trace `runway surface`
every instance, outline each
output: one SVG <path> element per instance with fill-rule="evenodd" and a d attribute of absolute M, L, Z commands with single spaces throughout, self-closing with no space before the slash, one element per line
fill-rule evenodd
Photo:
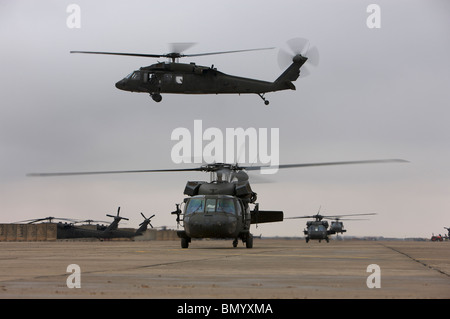
<path fill-rule="evenodd" d="M 212 240 L 192 241 L 188 249 L 181 249 L 178 241 L 43 242 L 0 242 L 0 299 L 57 298 L 72 299 L 83 298 L 109 298 L 194 299 L 198 298 L 215 299 L 294 299 L 315 298 L 374 299 L 396 298 L 445 299 L 450 298 L 450 242 L 374 241 L 330 241 L 330 243 L 313 241 L 309 243 L 299 239 L 254 239 L 254 248 L 248 249 L 240 243 L 233 249 L 231 240 Z M 69 265 L 79 265 L 79 272 L 67 269 Z M 79 283 L 81 288 L 68 288 Z M 375 269 L 370 265 L 378 265 L 379 271 Z"/>

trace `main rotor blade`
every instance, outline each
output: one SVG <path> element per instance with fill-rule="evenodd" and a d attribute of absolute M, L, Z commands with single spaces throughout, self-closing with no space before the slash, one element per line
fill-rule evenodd
<path fill-rule="evenodd" d="M 74 53 L 93 54 L 112 55 L 132 56 L 143 57 L 150 57 L 157 58 L 164 57 L 167 55 L 161 54 L 147 54 L 131 53 L 127 53 L 107 52 L 103 52 L 83 51 L 70 51 L 70 53 Z"/>
<path fill-rule="evenodd" d="M 353 214 L 337 215 L 323 215 L 324 218 L 339 218 L 340 220 L 340 217 L 351 216 L 356 216 L 373 215 L 377 215 L 377 213 L 364 213 L 362 214 Z"/>
<path fill-rule="evenodd" d="M 369 160 L 353 161 L 331 162 L 312 163 L 296 164 L 283 164 L 278 166 L 279 169 L 286 168 L 311 167 L 316 166 L 324 166 L 341 165 L 360 164 L 364 164 L 387 163 L 393 163 L 408 162 L 408 161 L 401 159 L 382 159 L 380 160 Z M 270 168 L 270 166 L 253 166 L 249 167 L 239 167 L 246 170 L 257 170 L 263 168 Z"/>
<path fill-rule="evenodd" d="M 338 221 L 356 221 L 368 220 L 370 219 L 365 219 L 357 218 L 359 219 L 347 218 L 342 218 L 344 219 L 339 218 L 335 220 Z"/>
<path fill-rule="evenodd" d="M 132 173 L 164 172 L 175 172 L 198 171 L 214 171 L 226 169 L 239 170 L 245 170 L 249 171 L 254 170 L 258 170 L 262 168 L 272 168 L 269 166 L 260 166 L 238 167 L 233 168 L 219 167 L 216 168 L 214 164 L 211 169 L 208 165 L 196 168 L 174 169 L 143 170 L 104 171 L 76 172 L 67 172 L 45 173 L 33 173 L 27 174 L 27 176 L 34 177 L 66 176 L 87 175 L 113 174 Z M 286 168 L 296 168 L 303 167 L 324 166 L 341 165 L 358 164 L 388 163 L 403 162 L 409 162 L 401 159 L 383 159 L 381 160 L 370 160 L 354 161 L 332 162 L 313 163 L 295 164 L 284 164 L 277 166 L 281 169 Z"/>
<path fill-rule="evenodd" d="M 34 177 L 40 177 L 61 176 L 65 176 L 86 175 L 90 175 L 111 174 L 134 173 L 160 172 L 167 172 L 190 171 L 202 171 L 202 168 L 188 168 L 186 169 L 171 169 L 149 170 L 137 170 L 115 171 L 102 171 L 80 172 L 67 172 L 45 173 L 33 173 L 27 174 L 27 176 Z"/>
<path fill-rule="evenodd" d="M 264 50 L 275 49 L 272 47 L 270 48 L 244 49 L 244 50 L 223 51 L 219 52 L 211 52 L 195 54 L 183 54 L 176 51 L 171 53 L 163 54 L 148 54 L 132 53 L 110 52 L 85 51 L 70 51 L 70 53 L 96 54 L 109 55 L 131 56 L 142 57 L 148 57 L 157 58 L 166 57 L 170 58 L 177 57 L 191 57 L 200 56 L 213 55 L 231 53 L 244 52 L 251 51 Z M 186 48 L 187 50 L 187 43 Z"/>
<path fill-rule="evenodd" d="M 180 53 L 185 51 L 192 47 L 193 46 L 197 44 L 193 42 L 177 42 L 175 43 L 171 43 L 169 44 L 171 52 L 176 52 Z"/>
<path fill-rule="evenodd" d="M 271 48 L 263 48 L 251 49 L 237 50 L 229 51 L 211 52 L 207 53 L 191 54 L 183 54 L 180 56 L 185 57 L 189 57 L 202 56 L 211 55 L 224 54 L 231 53 L 246 52 L 250 51 L 267 50 L 274 49 L 274 47 L 269 47 Z"/>

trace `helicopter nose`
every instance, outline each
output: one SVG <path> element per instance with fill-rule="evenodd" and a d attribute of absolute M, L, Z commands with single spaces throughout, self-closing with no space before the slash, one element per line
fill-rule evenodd
<path fill-rule="evenodd" d="M 191 237 L 206 238 L 210 237 L 215 238 L 229 238 L 233 237 L 236 231 L 236 226 L 237 224 L 235 216 L 213 216 L 201 214 L 198 214 L 198 216 L 192 216 L 187 222 L 185 219 L 185 230 L 189 233 Z"/>
<path fill-rule="evenodd" d="M 122 90 L 126 89 L 125 88 L 125 82 L 122 78 L 122 80 L 118 81 L 115 85 L 116 88 Z"/>

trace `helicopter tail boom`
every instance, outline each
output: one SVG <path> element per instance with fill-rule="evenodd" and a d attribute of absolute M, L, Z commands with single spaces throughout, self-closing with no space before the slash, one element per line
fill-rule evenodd
<path fill-rule="evenodd" d="M 296 81 L 300 75 L 300 69 L 303 65 L 308 59 L 300 54 L 298 54 L 292 59 L 293 63 L 275 80 L 274 84 L 281 85 L 282 85 L 284 89 L 290 89 L 295 90 L 295 87 L 292 81 Z"/>

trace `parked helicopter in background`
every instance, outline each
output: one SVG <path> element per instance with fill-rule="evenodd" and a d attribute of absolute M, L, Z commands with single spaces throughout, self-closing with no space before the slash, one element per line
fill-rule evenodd
<path fill-rule="evenodd" d="M 250 224 L 257 224 L 283 221 L 283 211 L 260 210 L 257 201 L 257 195 L 251 188 L 248 175 L 245 171 L 259 170 L 267 166 L 241 166 L 237 164 L 213 163 L 194 168 L 143 170 L 79 172 L 53 173 L 38 173 L 28 174 L 28 176 L 64 176 L 125 173 L 174 172 L 182 172 L 193 171 L 210 173 L 210 182 L 202 181 L 187 181 L 183 194 L 189 196 L 180 204 L 176 204 L 176 210 L 172 212 L 176 217 L 177 224 L 185 228 L 176 232 L 181 241 L 181 248 L 188 248 L 192 238 L 228 238 L 233 239 L 233 247 L 237 246 L 239 238 L 249 248 L 253 248 L 253 236 L 250 232 Z M 407 161 L 398 159 L 387 159 L 385 160 L 372 160 L 337 162 L 333 162 L 279 165 L 278 169 L 320 166 L 380 163 L 398 163 Z M 254 209 L 250 210 L 249 204 L 254 204 Z M 183 210 L 179 207 L 184 204 Z"/>
<path fill-rule="evenodd" d="M 69 51 L 71 53 L 99 54 L 159 58 L 164 57 L 170 60 L 166 62 L 159 62 L 132 72 L 127 76 L 115 84 L 116 88 L 126 91 L 134 92 L 149 93 L 155 102 L 161 102 L 163 93 L 196 94 L 247 94 L 251 93 L 259 95 L 267 106 L 270 102 L 264 98 L 264 94 L 270 92 L 296 89 L 292 81 L 296 81 L 300 74 L 300 69 L 307 61 L 316 66 L 318 65 L 319 55 L 316 47 L 310 48 L 308 39 L 296 38 L 287 42 L 292 52 L 280 51 L 279 56 L 279 63 L 289 59 L 291 64 L 274 82 L 270 82 L 236 76 L 228 75 L 217 70 L 213 65 L 209 67 L 197 65 L 192 62 L 188 64 L 177 62 L 180 58 L 243 52 L 273 49 L 269 48 L 251 49 L 193 54 L 183 54 L 182 52 L 190 48 L 195 43 L 172 43 L 172 52 L 165 54 L 150 54 L 80 51 Z"/>
<path fill-rule="evenodd" d="M 53 220 L 58 220 L 65 221 L 56 223 L 57 227 L 57 239 L 93 238 L 96 238 L 101 240 L 105 239 L 120 238 L 133 238 L 142 235 L 148 227 L 148 225 L 153 228 L 150 222 L 155 215 L 147 218 L 141 212 L 141 214 L 145 221 L 139 224 L 139 229 L 133 231 L 118 229 L 119 222 L 123 219 L 128 221 L 128 218 L 119 216 L 120 206 L 118 209 L 117 216 L 106 214 L 106 216 L 114 218 L 113 222 L 107 226 L 98 224 L 96 225 L 91 225 L 92 222 L 100 222 L 105 223 L 104 221 L 86 220 L 80 220 L 64 218 L 48 217 L 28 220 L 17 222 L 18 223 L 26 223 L 31 224 L 46 221 L 51 224 Z M 88 225 L 76 225 L 74 224 L 88 222 Z"/>
<path fill-rule="evenodd" d="M 305 239 L 307 243 L 312 239 L 321 241 L 321 240 L 325 240 L 329 243 L 329 235 L 346 232 L 342 220 L 358 220 L 356 219 L 342 219 L 342 217 L 351 216 L 376 215 L 376 213 L 357 214 L 335 215 L 329 215 L 327 216 L 319 214 L 320 208 L 316 215 L 305 216 L 289 217 L 284 218 L 287 219 L 295 219 L 310 218 L 314 218 L 314 221 L 307 221 L 306 225 L 306 229 L 304 231 Z M 335 219 L 331 223 L 330 227 L 328 230 L 329 225 L 328 221 L 323 219 Z"/>

